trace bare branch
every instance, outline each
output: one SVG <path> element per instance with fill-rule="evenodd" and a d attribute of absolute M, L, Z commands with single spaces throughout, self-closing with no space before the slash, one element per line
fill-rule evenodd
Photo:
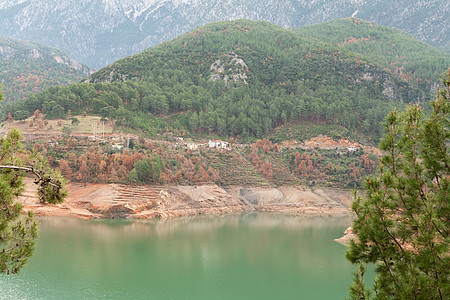
<path fill-rule="evenodd" d="M 34 175 L 38 177 L 39 181 L 47 181 L 48 184 L 55 187 L 60 188 L 61 188 L 61 184 L 60 183 L 56 183 L 52 182 L 49 178 L 48 180 L 43 177 L 43 172 L 35 170 L 33 167 L 24 167 L 5 165 L 0 165 L 0 169 L 4 169 L 17 170 L 25 171 L 29 173 L 33 173 Z"/>

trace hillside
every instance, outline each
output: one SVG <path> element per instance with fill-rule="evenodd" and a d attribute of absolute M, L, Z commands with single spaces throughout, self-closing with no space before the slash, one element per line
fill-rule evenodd
<path fill-rule="evenodd" d="M 92 73 L 92 70 L 86 66 L 68 57 L 65 54 L 58 50 L 31 42 L 16 40 L 0 36 L 0 82 L 3 86 L 3 92 L 5 97 L 4 101 L 17 101 L 23 99 L 31 93 L 35 93 L 43 90 L 51 86 L 60 85 L 65 85 L 79 81 L 83 78 Z"/>
<path fill-rule="evenodd" d="M 107 65 L 120 58 L 133 54 L 214 21 L 240 19 L 265 20 L 283 27 L 296 27 L 354 16 L 386 26 L 400 28 L 426 43 L 439 47 L 448 53 L 450 49 L 448 17 L 450 13 L 449 1 L 442 0 L 432 1 L 406 0 L 394 1 L 374 0 L 370 1 L 352 0 L 299 0 L 295 1 L 285 0 L 119 0 L 90 0 L 80 1 L 58 0 L 36 0 L 32 1 L 20 0 L 0 0 L 0 35 L 35 41 L 62 49 L 72 57 L 97 69 Z"/>
<path fill-rule="evenodd" d="M 42 152 L 71 182 L 126 183 L 200 185 L 213 182 L 223 187 L 246 186 L 272 187 L 306 185 L 310 186 L 349 187 L 360 186 L 364 176 L 373 173 L 376 167 L 378 152 L 372 147 L 382 132 L 381 122 L 393 107 L 401 109 L 408 102 L 426 101 L 426 92 L 381 65 L 383 61 L 369 56 L 363 58 L 342 46 L 317 40 L 291 29 L 285 29 L 263 21 L 240 20 L 213 23 L 138 54 L 120 60 L 88 77 L 85 82 L 52 88 L 30 96 L 24 101 L 5 105 L 5 122 L 0 129 L 0 133 L 21 125 L 29 148 Z M 411 47 L 420 42 L 408 39 Z"/>
<path fill-rule="evenodd" d="M 307 38 L 320 40 L 320 41 L 336 45 L 343 50 L 347 50 L 361 58 L 372 63 L 425 92 L 430 91 L 431 93 L 423 96 L 427 98 L 434 95 L 434 88 L 436 83 L 440 83 L 441 78 L 450 65 L 450 55 L 415 39 L 411 36 L 400 30 L 378 25 L 374 23 L 355 18 L 348 18 L 303 27 L 297 30 L 300 35 Z"/>
<path fill-rule="evenodd" d="M 277 127 L 287 123 L 299 123 L 332 124 L 376 137 L 381 133 L 380 123 L 391 108 L 413 101 L 424 100 L 422 92 L 388 72 L 336 46 L 305 38 L 294 32 L 265 22 L 239 20 L 213 23 L 138 54 L 118 61 L 88 77 L 87 82 L 66 87 L 55 87 L 29 97 L 25 102 L 5 107 L 5 113 L 11 112 L 13 116 L 31 114 L 38 109 L 50 118 L 61 118 L 70 110 L 73 115 L 88 112 L 115 120 L 117 125 L 121 125 L 150 134 L 162 133 L 166 129 L 218 135 L 249 137 L 263 137 Z"/>
<path fill-rule="evenodd" d="M 39 152 L 46 157 L 53 168 L 59 169 L 66 178 L 74 183 L 110 183 L 143 184 L 158 186 L 165 185 L 202 185 L 214 183 L 229 190 L 236 186 L 270 188 L 282 186 L 299 186 L 345 188 L 352 188 L 356 185 L 361 186 L 364 176 L 374 172 L 379 153 L 375 148 L 352 141 L 324 136 L 315 137 L 302 142 L 293 140 L 274 143 L 266 139 L 258 140 L 252 143 L 237 143 L 231 138 L 230 142 L 168 135 L 153 139 L 122 132 L 113 131 L 111 122 L 106 122 L 103 127 L 100 117 L 78 116 L 79 124 L 74 124 L 65 119 L 47 120 L 43 114 L 38 113 L 23 122 L 13 120 L 0 124 L 0 137 L 17 127 L 22 133 L 26 147 L 31 150 Z M 213 144 L 220 143 L 220 147 Z M 94 127 L 98 128 L 93 132 Z"/>
<path fill-rule="evenodd" d="M 363 176 L 374 172 L 378 153 L 371 147 L 382 131 L 381 122 L 388 111 L 395 107 L 401 108 L 405 102 L 416 101 L 424 93 L 397 76 L 339 46 L 308 38 L 293 30 L 285 29 L 263 21 L 238 20 L 210 24 L 139 54 L 120 60 L 88 77 L 85 82 L 52 88 L 29 96 L 26 100 L 5 105 L 5 122 L 0 129 L 3 133 L 18 125 L 24 132 L 28 147 L 41 152 L 72 182 L 107 182 L 197 185 L 213 182 L 224 187 L 240 185 L 267 187 L 305 185 L 313 186 L 348 187 L 361 184 Z"/>

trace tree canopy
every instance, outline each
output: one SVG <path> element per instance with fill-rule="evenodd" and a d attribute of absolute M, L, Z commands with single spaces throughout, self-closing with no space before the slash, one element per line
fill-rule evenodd
<path fill-rule="evenodd" d="M 35 43 L 26 41 L 13 39 L 2 36 L 0 36 L 0 47 L 6 50 L 6 56 L 4 51 L 0 63 L 0 81 L 5 85 L 4 94 L 5 102 L 13 102 L 26 98 L 27 95 L 41 91 L 49 87 L 57 85 L 66 85 L 79 81 L 86 76 L 90 74 L 91 69 L 71 59 L 59 50 Z"/>
<path fill-rule="evenodd" d="M 379 146 L 384 152 L 377 175 L 366 179 L 366 199 L 357 197 L 352 207 L 357 216 L 353 224 L 353 230 L 358 239 L 351 242 L 346 256 L 353 264 L 361 264 L 361 268 L 356 274 L 354 284 L 351 288 L 351 299 L 448 299 L 450 295 L 450 241 L 449 234 L 450 216 L 449 203 L 450 157 L 449 153 L 450 133 L 449 123 L 450 115 L 449 88 L 449 77 L 444 78 L 444 89 L 438 91 L 436 99 L 432 104 L 432 114 L 424 119 L 420 106 L 412 105 L 403 113 L 393 112 L 389 114 L 386 124 L 386 133 Z M 368 263 L 376 264 L 376 276 L 373 295 L 365 286 L 363 279 L 364 267 Z"/>
<path fill-rule="evenodd" d="M 399 29 L 392 28 L 378 25 L 374 23 L 355 18 L 346 18 L 302 27 L 295 30 L 302 36 L 308 38 L 316 38 L 322 42 L 331 43 L 338 46 L 343 51 L 349 51 L 357 55 L 362 59 L 372 63 L 400 78 L 422 91 L 430 91 L 433 86 L 437 83 L 442 74 L 450 64 L 450 56 L 446 53 L 439 50 L 425 43 L 416 40 Z M 425 97 L 432 96 L 432 94 L 427 93 Z"/>
<path fill-rule="evenodd" d="M 64 187 L 64 180 L 59 173 L 48 169 L 46 161 L 37 153 L 31 153 L 24 150 L 20 142 L 21 136 L 17 130 L 12 130 L 6 138 L 0 139 L 0 273 L 17 273 L 26 263 L 28 259 L 33 253 L 35 242 L 37 235 L 37 224 L 34 220 L 33 215 L 30 211 L 26 216 L 22 217 L 22 205 L 14 200 L 22 194 L 24 185 L 23 180 L 26 173 L 33 174 L 36 179 L 35 182 L 38 186 L 37 190 L 38 196 L 41 202 L 54 204 L 62 202 L 67 193 Z"/>
<path fill-rule="evenodd" d="M 94 73 L 82 83 L 61 87 L 52 87 L 42 92 L 30 96 L 23 102 L 5 105 L 3 114 L 11 113 L 15 120 L 23 117 L 24 112 L 33 113 L 37 108 L 49 118 L 63 118 L 69 109 L 74 116 L 85 112 L 116 120 L 116 124 L 151 133 L 156 130 L 168 127 L 203 133 L 236 136 L 263 137 L 282 124 L 311 122 L 337 125 L 375 137 L 381 136 L 383 118 L 389 111 L 411 101 L 429 98 L 429 87 L 415 84 L 412 79 L 407 81 L 398 74 L 388 62 L 379 59 L 376 51 L 364 58 L 358 52 L 332 43 L 311 38 L 305 33 L 286 29 L 264 22 L 238 20 L 210 24 L 143 52 L 120 60 Z M 433 60 L 433 65 L 418 59 L 416 65 L 423 63 L 431 68 L 431 72 L 421 72 L 421 81 L 446 71 L 435 67 L 438 58 L 426 46 L 427 59 Z M 369 41 L 383 49 L 387 39 L 393 36 L 392 31 L 380 32 L 375 40 Z M 399 46 L 394 56 L 413 51 L 408 48 Z M 363 36 L 372 33 L 366 25 Z M 403 45 L 406 41 L 397 38 L 398 44 Z M 411 63 L 408 55 L 408 64 L 399 58 L 408 67 Z M 415 45 L 414 40 L 408 39 L 408 43 Z M 397 70 L 407 74 L 406 69 Z M 371 49 L 370 45 L 363 50 Z"/>

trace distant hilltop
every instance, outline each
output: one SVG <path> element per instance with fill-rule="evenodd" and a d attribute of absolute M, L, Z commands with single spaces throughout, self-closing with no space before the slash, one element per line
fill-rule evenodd
<path fill-rule="evenodd" d="M 429 1 L 409 0 L 389 1 L 375 0 L 371 1 L 349 0 L 312 1 L 308 0 L 173 0 L 90 0 L 80 1 L 58 0 L 36 0 L 32 1 L 18 0 L 0 0 L 0 35 L 34 41 L 53 46 L 66 52 L 72 57 L 94 68 L 98 69 L 120 58 L 136 53 L 187 32 L 199 26 L 215 21 L 240 19 L 265 20 L 283 27 L 301 27 L 305 25 L 343 18 L 356 17 L 382 25 L 399 28 L 419 39 L 450 53 L 449 21 L 450 9 L 449 1 L 443 0 Z"/>
<path fill-rule="evenodd" d="M 13 102 L 25 98 L 28 94 L 38 92 L 55 85 L 65 85 L 79 81 L 83 78 L 93 73 L 93 69 L 69 57 L 60 50 L 36 43 L 27 41 L 12 39 L 0 35 L 0 82 L 5 98 L 5 102 L 9 101 Z"/>

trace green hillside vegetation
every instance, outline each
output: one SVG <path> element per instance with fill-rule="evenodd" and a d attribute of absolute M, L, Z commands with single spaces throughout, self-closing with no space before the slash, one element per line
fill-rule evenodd
<path fill-rule="evenodd" d="M 59 85 L 67 85 L 71 83 L 78 82 L 87 76 L 91 71 L 88 67 L 68 58 L 65 54 L 58 50 L 34 43 L 25 41 L 16 40 L 0 36 L 0 81 L 3 85 L 4 101 L 9 101 L 13 102 L 24 99 L 27 95 L 44 90 L 49 87 Z"/>
<path fill-rule="evenodd" d="M 381 123 L 388 111 L 405 103 L 422 99 L 424 91 L 409 84 L 393 74 L 339 46 L 304 37 L 295 31 L 284 29 L 266 22 L 239 20 L 213 23 L 138 54 L 120 60 L 90 76 L 85 82 L 64 87 L 54 87 L 28 97 L 26 101 L 5 106 L 5 117 L 9 113 L 16 119 L 24 118 L 38 109 L 49 118 L 65 117 L 69 109 L 73 115 L 84 113 L 95 114 L 114 120 L 118 124 L 149 135 L 168 131 L 188 132 L 199 134 L 215 134 L 223 136 L 264 137 L 282 124 L 326 124 L 345 128 L 340 132 L 357 132 L 376 137 L 381 133 Z"/>
<path fill-rule="evenodd" d="M 431 90 L 440 80 L 450 64 L 450 55 L 439 50 L 423 42 L 419 41 L 400 30 L 379 25 L 356 18 L 344 19 L 306 26 L 296 30 L 300 35 L 306 38 L 318 40 L 336 45 L 342 49 L 345 49 L 355 54 L 362 59 L 368 61 L 393 74 L 424 92 L 423 99 L 427 100 L 434 95 L 434 91 Z"/>

